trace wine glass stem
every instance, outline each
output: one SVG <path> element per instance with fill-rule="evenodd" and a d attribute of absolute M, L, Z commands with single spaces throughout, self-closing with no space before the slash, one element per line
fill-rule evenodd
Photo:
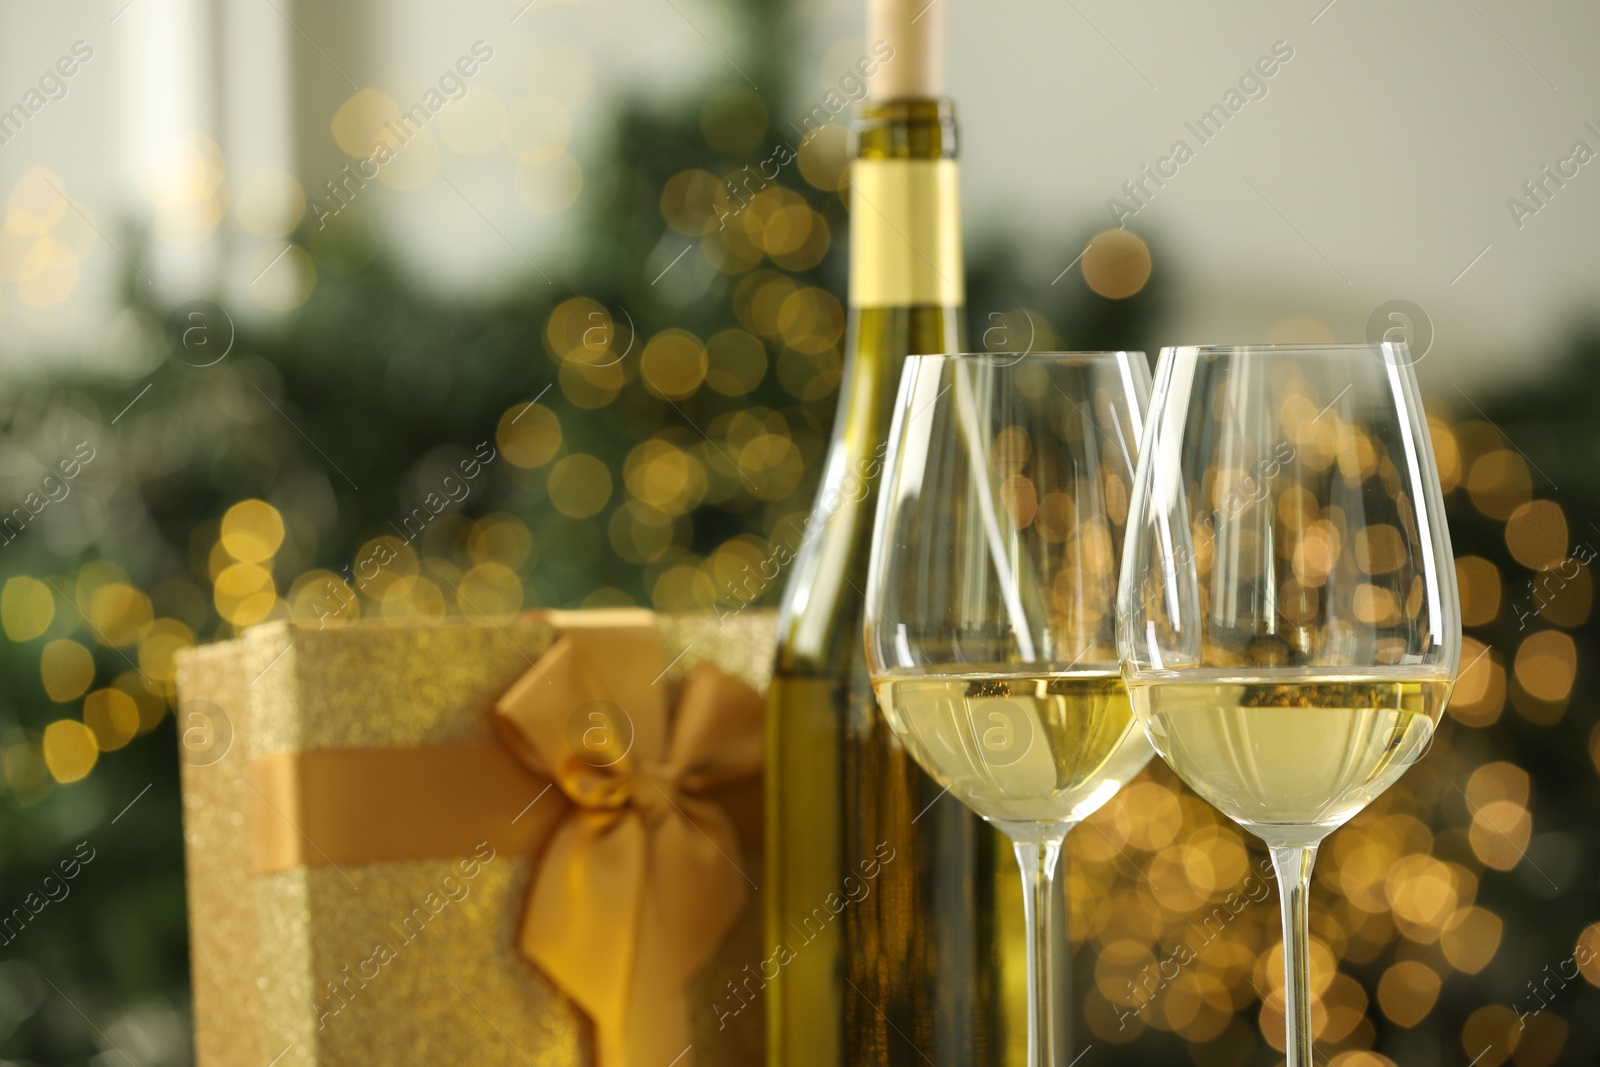
<path fill-rule="evenodd" d="M 1312 1030 L 1310 1009 L 1308 912 L 1311 877 L 1317 846 L 1272 846 L 1270 852 L 1278 883 L 1282 921 L 1285 977 L 1285 1007 L 1287 1067 L 1313 1067 Z"/>
<path fill-rule="evenodd" d="M 1032 1067 L 1052 1067 L 1054 1062 L 1055 1036 L 1054 1002 L 1052 984 L 1052 897 L 1055 876 L 1063 837 L 1041 840 L 1014 840 L 1014 850 L 1021 870 L 1027 940 L 1028 1003 L 1028 1064 Z"/>

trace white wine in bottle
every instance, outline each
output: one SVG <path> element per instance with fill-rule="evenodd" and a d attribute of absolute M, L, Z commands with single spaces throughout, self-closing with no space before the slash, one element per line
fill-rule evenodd
<path fill-rule="evenodd" d="M 1276 671 L 1254 677 L 1221 670 L 1185 672 L 1179 680 L 1139 682 L 1129 688 L 1134 709 L 1147 728 L 1152 744 L 1178 775 L 1207 801 L 1270 844 L 1313 844 L 1358 813 L 1425 753 L 1452 686 L 1449 678 L 1416 674 L 1397 667 L 1390 672 L 1324 676 L 1313 672 Z"/>
<path fill-rule="evenodd" d="M 892 13 L 887 29 L 879 5 L 870 43 L 887 38 L 891 49 L 854 130 L 855 157 L 851 167 L 850 306 L 846 359 L 836 420 L 818 494 L 781 606 L 779 643 L 768 726 L 764 902 L 769 943 L 783 961 L 767 985 L 768 1067 L 955 1064 L 980 1067 L 1004 1064 L 1018 1003 L 1005 1003 L 997 927 L 1013 918 L 995 894 L 1016 892 L 999 879 L 996 834 L 926 775 L 892 735 L 877 708 L 864 659 L 863 601 L 872 524 L 892 405 L 905 355 L 962 350 L 964 289 L 958 213 L 955 133 L 951 104 L 931 89 L 938 58 L 926 38 L 942 13 L 936 7 L 912 25 L 916 6 Z"/>

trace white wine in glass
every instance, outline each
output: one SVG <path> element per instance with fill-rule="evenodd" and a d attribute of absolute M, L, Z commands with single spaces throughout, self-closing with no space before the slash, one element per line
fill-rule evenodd
<path fill-rule="evenodd" d="M 1142 353 L 917 356 L 907 360 L 891 429 L 866 591 L 866 657 L 880 707 L 891 730 L 936 783 L 1011 839 L 1023 876 L 1029 976 L 1029 1064 L 1042 1067 L 1055 1063 L 1064 1029 L 1054 1022 L 1050 909 L 1054 875 L 1064 834 L 1105 802 L 1146 764 L 1152 752 L 1135 720 L 1117 660 L 1115 626 L 1116 569 L 1150 376 Z"/>
<path fill-rule="evenodd" d="M 1450 681 L 1401 670 L 1389 676 L 1375 670 L 1368 675 L 1299 677 L 1265 674 L 1255 676 L 1195 671 L 1179 680 L 1135 683 L 1131 695 L 1154 746 L 1181 777 L 1220 811 L 1267 841 L 1318 839 L 1355 815 L 1396 780 L 1427 749 L 1449 693 Z"/>
<path fill-rule="evenodd" d="M 1196 792 L 1268 845 L 1278 877 L 1284 934 L 1286 1042 L 1289 1067 L 1312 1067 L 1307 912 L 1312 867 L 1320 841 L 1370 803 L 1427 752 L 1460 663 L 1460 613 L 1454 566 L 1427 426 L 1405 345 L 1384 344 L 1168 348 L 1161 356 L 1127 529 L 1118 598 L 1119 642 L 1133 710 L 1162 759 Z"/>
<path fill-rule="evenodd" d="M 1072 824 L 1098 808 L 1147 762 L 1151 754 L 1140 739 L 1120 672 L 1028 676 L 1016 674 L 1013 665 L 963 666 L 960 673 L 884 674 L 876 686 L 878 701 L 897 736 L 934 779 L 982 817 L 998 825 Z"/>

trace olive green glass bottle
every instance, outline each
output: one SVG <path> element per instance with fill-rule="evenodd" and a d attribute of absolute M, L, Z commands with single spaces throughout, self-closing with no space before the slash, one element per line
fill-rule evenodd
<path fill-rule="evenodd" d="M 996 931 L 1013 909 L 999 915 L 996 834 L 927 777 L 890 733 L 875 703 L 863 657 L 863 601 L 870 540 L 889 422 L 903 359 L 908 354 L 963 350 L 964 296 L 952 107 L 943 98 L 870 101 L 854 127 L 855 156 L 851 168 L 850 317 L 838 412 L 818 494 L 781 605 L 779 647 L 768 726 L 764 901 L 767 936 L 781 963 L 767 987 L 768 1067 L 857 1067 L 935 1063 L 979 1067 L 1006 1062 L 1005 967 Z"/>

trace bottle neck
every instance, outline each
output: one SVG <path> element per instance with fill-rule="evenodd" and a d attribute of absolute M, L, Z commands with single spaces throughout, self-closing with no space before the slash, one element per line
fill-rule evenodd
<path fill-rule="evenodd" d="M 839 409 L 835 426 L 835 450 L 849 451 L 858 465 L 880 449 L 906 355 L 959 350 L 964 344 L 962 313 L 965 298 L 956 154 L 957 142 L 953 103 L 943 98 L 870 101 L 851 130 L 855 156 L 851 168 L 850 321 Z"/>
<path fill-rule="evenodd" d="M 938 307 L 954 310 L 964 304 L 964 295 L 955 130 L 953 107 L 949 101 L 913 99 L 878 102 L 867 107 L 853 129 L 856 151 L 850 174 L 851 193 L 850 302 L 851 309 Z"/>

